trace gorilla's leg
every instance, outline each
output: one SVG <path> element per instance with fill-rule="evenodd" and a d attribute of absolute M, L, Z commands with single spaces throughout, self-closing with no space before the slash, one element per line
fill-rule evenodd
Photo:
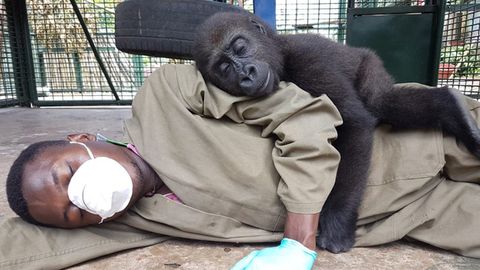
<path fill-rule="evenodd" d="M 376 104 L 371 104 L 377 116 L 382 123 L 388 123 L 396 128 L 407 129 L 430 128 L 441 128 L 447 133 L 454 136 L 463 143 L 471 153 L 480 158 L 480 131 L 466 107 L 463 97 L 459 91 L 455 89 L 446 87 L 437 88 L 413 87 L 404 86 L 406 87 L 395 87 L 390 91 L 383 93 L 383 95 L 377 99 Z"/>
<path fill-rule="evenodd" d="M 356 87 L 361 98 L 365 103 L 368 109 L 374 113 L 381 123 L 388 123 L 397 128 L 408 129 L 442 128 L 446 132 L 456 137 L 475 155 L 480 158 L 480 132 L 475 122 L 467 110 L 462 96 L 457 90 L 445 87 L 439 88 L 428 87 L 417 84 L 405 84 L 401 86 L 393 86 L 393 82 L 390 76 L 383 67 L 381 60 L 376 55 L 369 51 L 364 51 L 362 60 L 357 77 Z"/>
<path fill-rule="evenodd" d="M 341 101 L 333 102 L 341 109 L 342 117 L 344 121 L 343 125 L 338 128 L 338 139 L 333 143 L 341 155 L 341 159 L 338 170 L 335 184 L 321 212 L 319 226 L 319 234 L 317 238 L 317 246 L 335 253 L 347 251 L 352 247 L 355 241 L 355 237 L 356 223 L 358 215 L 358 209 L 361 202 L 366 182 L 370 161 L 373 135 L 375 124 L 375 120 L 371 113 L 366 110 L 362 102 L 355 96 L 351 95 Z"/>

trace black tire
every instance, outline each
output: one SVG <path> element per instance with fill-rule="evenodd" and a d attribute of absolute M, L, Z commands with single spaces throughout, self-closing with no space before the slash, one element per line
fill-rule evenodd
<path fill-rule="evenodd" d="M 220 11 L 230 11 L 245 12 L 245 10 L 235 6 L 217 2 L 201 0 L 128 0 L 121 3 L 116 7 L 115 14 L 115 40 L 116 46 L 119 50 L 127 53 L 161 57 L 188 59 L 192 59 L 192 46 L 194 38 L 195 28 L 207 18 L 213 14 Z"/>

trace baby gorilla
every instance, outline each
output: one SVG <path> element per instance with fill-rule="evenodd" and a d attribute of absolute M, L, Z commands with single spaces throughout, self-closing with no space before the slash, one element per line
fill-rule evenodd
<path fill-rule="evenodd" d="M 378 56 L 368 49 L 348 47 L 320 36 L 311 34 L 279 35 L 258 17 L 246 12 L 240 13 L 217 13 L 205 21 L 198 29 L 193 53 L 196 64 L 204 78 L 230 94 L 260 97 L 271 93 L 277 89 L 280 80 L 293 82 L 315 97 L 325 94 L 334 102 L 341 114 L 344 122 L 338 129 L 338 138 L 333 144 L 341 154 L 341 158 L 334 187 L 321 212 L 317 245 L 334 253 L 347 251 L 352 247 L 355 241 L 356 222 L 369 168 L 374 128 L 379 121 L 401 129 L 423 128 L 441 128 L 446 132 L 456 136 L 475 156 L 480 157 L 480 131 L 464 106 L 460 94 L 455 90 L 447 88 L 393 88 L 393 80 L 384 68 Z"/>

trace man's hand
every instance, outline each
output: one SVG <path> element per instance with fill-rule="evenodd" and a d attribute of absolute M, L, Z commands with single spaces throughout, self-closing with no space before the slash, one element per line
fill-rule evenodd
<path fill-rule="evenodd" d="M 318 227 L 319 213 L 313 214 L 300 214 L 288 212 L 285 227 L 284 238 L 279 246 L 256 251 L 254 251 L 237 263 L 231 270 L 293 270 L 310 270 L 313 266 L 316 256 L 315 248 L 316 244 L 315 238 Z"/>
<path fill-rule="evenodd" d="M 260 250 L 254 251 L 237 263 L 231 270 L 293 270 L 291 269 L 300 270 L 308 270 L 312 269 L 314 263 L 317 255 L 316 252 L 307 248 L 295 240 L 284 238 L 281 242 L 279 246 Z"/>

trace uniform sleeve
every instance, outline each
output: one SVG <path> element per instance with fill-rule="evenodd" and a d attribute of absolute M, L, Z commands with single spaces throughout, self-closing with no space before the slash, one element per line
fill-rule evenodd
<path fill-rule="evenodd" d="M 275 146 L 272 152 L 272 158 L 276 169 L 281 177 L 277 191 L 279 197 L 290 212 L 307 214 L 320 212 L 324 203 L 334 184 L 340 156 L 338 152 L 331 144 L 337 136 L 336 127 L 342 123 L 339 112 L 327 96 L 313 97 L 292 83 L 280 83 L 280 89 L 270 96 L 261 98 L 235 97 L 224 92 L 212 85 L 206 84 L 200 74 L 193 66 L 181 65 L 164 66 L 165 74 L 175 75 L 177 80 L 167 80 L 172 82 L 171 88 L 191 113 L 218 119 L 226 117 L 237 123 L 260 126 L 262 130 L 261 136 L 266 137 L 271 136 L 275 138 Z"/>

